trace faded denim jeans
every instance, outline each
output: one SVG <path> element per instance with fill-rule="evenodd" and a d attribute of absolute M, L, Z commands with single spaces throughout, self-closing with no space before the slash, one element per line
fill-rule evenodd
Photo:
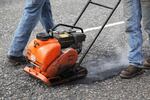
<path fill-rule="evenodd" d="M 141 26 L 141 21 L 143 18 L 143 27 L 144 29 L 148 34 L 150 38 L 150 1 L 131 0 L 124 0 L 124 7 L 125 13 L 124 13 L 126 21 L 126 31 L 129 35 L 128 41 L 129 43 L 129 47 L 130 47 L 128 59 L 130 64 L 133 65 L 138 66 L 136 67 L 141 67 L 142 63 L 143 65 L 144 58 L 142 52 L 142 48 L 143 40 Z"/>
<path fill-rule="evenodd" d="M 11 46 L 8 52 L 8 55 L 20 57 L 21 56 L 23 56 L 23 52 L 28 41 L 31 33 L 32 31 L 35 27 L 39 20 L 45 29 L 47 31 L 52 28 L 54 24 L 53 25 L 53 21 L 51 9 L 51 5 L 49 1 L 50 0 L 25 0 L 25 6 L 23 14 L 19 24 L 14 34 L 13 40 L 12 41 Z"/>

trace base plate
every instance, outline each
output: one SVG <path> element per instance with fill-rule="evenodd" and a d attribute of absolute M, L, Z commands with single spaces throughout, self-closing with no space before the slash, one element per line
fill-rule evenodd
<path fill-rule="evenodd" d="M 58 76 L 52 79 L 50 79 L 51 86 L 52 85 L 57 85 L 66 83 L 80 79 L 81 79 L 86 77 L 88 72 L 86 68 L 80 66 L 76 67 L 78 66 L 71 68 L 64 71 L 57 75 Z"/>
<path fill-rule="evenodd" d="M 44 82 L 45 84 L 53 86 L 56 85 L 64 84 L 65 83 L 79 79 L 83 79 L 82 78 L 86 77 L 88 72 L 86 68 L 79 66 L 72 67 L 69 69 L 67 69 L 57 75 L 55 76 L 57 77 L 48 78 L 43 75 L 40 73 L 35 71 L 34 69 L 27 66 L 24 68 L 24 71 L 37 78 Z"/>

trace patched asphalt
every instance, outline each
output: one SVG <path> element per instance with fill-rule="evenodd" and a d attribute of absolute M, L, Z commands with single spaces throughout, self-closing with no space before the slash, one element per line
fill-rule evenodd
<path fill-rule="evenodd" d="M 3 100 L 65 100 L 146 100 L 150 99 L 150 90 L 149 86 L 150 80 L 150 72 L 146 71 L 144 74 L 130 80 L 123 80 L 117 75 L 120 69 L 124 68 L 128 64 L 127 57 L 127 53 L 128 49 L 127 42 L 127 36 L 128 36 L 125 32 L 125 26 L 124 24 L 107 28 L 106 27 L 84 60 L 82 66 L 86 67 L 89 71 L 87 78 L 72 83 L 54 87 L 48 87 L 38 80 L 30 76 L 23 71 L 24 65 L 18 66 L 14 66 L 7 62 L 6 55 L 12 39 L 13 35 L 18 23 L 22 13 L 24 2 L 15 0 L 13 2 L 10 0 L 2 0 L 0 3 L 0 87 L 0 99 Z M 51 0 L 54 19 L 56 24 L 58 23 L 73 24 L 75 20 L 88 0 Z M 91 5 L 87 10 L 81 19 L 77 26 L 83 27 L 84 29 L 92 27 L 96 27 L 102 24 L 109 13 L 109 10 L 106 10 L 100 7 L 96 7 Z M 123 21 L 123 7 L 122 2 L 118 8 L 109 22 L 110 23 Z M 95 31 L 86 32 L 87 38 L 85 42 L 83 48 L 83 52 L 94 37 L 98 30 L 93 30 Z M 144 45 L 143 52 L 146 58 L 150 56 L 149 52 L 148 39 L 146 34 L 142 34 L 144 35 Z M 111 0 L 100 0 L 102 1 L 94 0 L 97 2 L 101 2 L 112 7 L 115 2 Z M 41 25 L 38 25 L 33 32 L 31 39 L 35 37 L 35 33 L 43 31 Z"/>

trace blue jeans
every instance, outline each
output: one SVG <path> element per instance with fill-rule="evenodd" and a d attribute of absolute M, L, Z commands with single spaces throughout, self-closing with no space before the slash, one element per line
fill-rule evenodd
<path fill-rule="evenodd" d="M 141 3 L 141 1 L 139 0 L 124 0 L 124 10 L 125 10 L 124 12 L 126 20 L 126 31 L 129 35 L 128 41 L 129 43 L 129 47 L 130 47 L 128 59 L 130 64 L 133 65 L 138 66 L 136 67 L 141 67 L 142 63 L 143 65 L 144 58 L 142 52 L 143 36 L 142 38 L 141 22 L 143 16 L 143 23 L 144 29 L 146 29 L 148 34 L 150 34 L 150 14 L 149 10 L 150 5 L 146 6 L 143 5 L 147 3 Z"/>
<path fill-rule="evenodd" d="M 23 52 L 25 47 L 26 46 L 29 39 L 30 35 L 32 31 L 35 27 L 39 20 L 43 26 L 46 30 L 47 31 L 53 27 L 54 26 L 53 21 L 51 9 L 51 5 L 49 1 L 50 0 L 26 0 L 25 2 L 25 6 L 23 15 L 17 28 L 14 34 L 13 40 L 12 41 L 11 46 L 8 52 L 8 55 L 20 57 L 21 56 L 23 56 Z"/>

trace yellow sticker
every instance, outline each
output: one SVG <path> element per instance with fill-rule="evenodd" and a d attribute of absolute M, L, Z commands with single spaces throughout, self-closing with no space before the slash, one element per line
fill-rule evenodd
<path fill-rule="evenodd" d="M 66 31 L 65 33 L 58 35 L 63 38 L 69 37 L 69 35 Z"/>

